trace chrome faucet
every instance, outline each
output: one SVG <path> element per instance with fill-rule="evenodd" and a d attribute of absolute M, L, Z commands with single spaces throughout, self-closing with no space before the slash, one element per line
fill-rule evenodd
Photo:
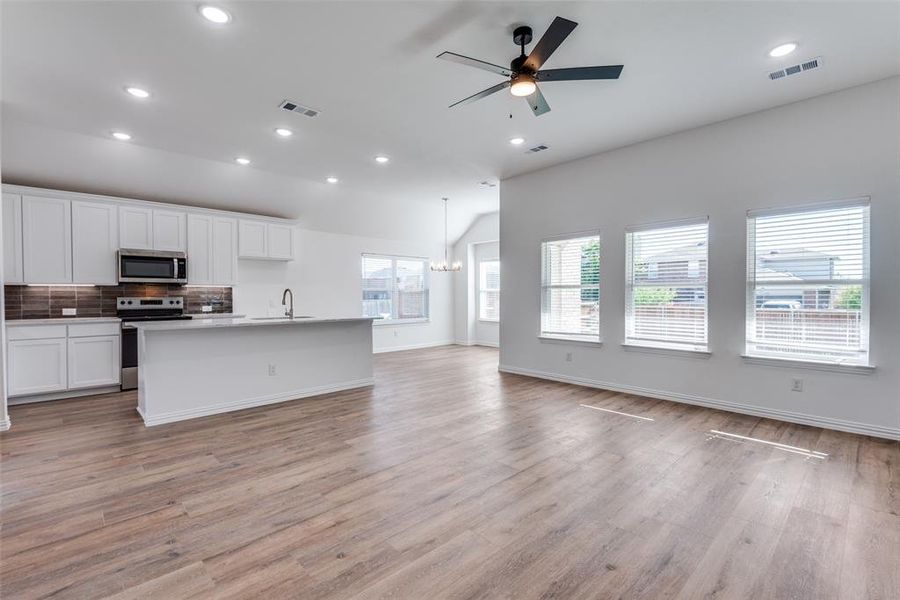
<path fill-rule="evenodd" d="M 290 288 L 286 288 L 283 293 L 282 300 L 282 306 L 286 306 L 286 299 L 288 294 L 290 294 L 290 303 L 289 307 L 286 311 L 288 318 L 293 319 L 294 315 L 293 300 L 293 294 Z"/>

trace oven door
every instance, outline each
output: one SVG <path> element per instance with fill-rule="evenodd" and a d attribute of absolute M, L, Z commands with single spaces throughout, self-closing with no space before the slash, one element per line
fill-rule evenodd
<path fill-rule="evenodd" d="M 185 254 L 180 252 L 165 252 L 126 250 L 120 250 L 118 258 L 118 282 L 123 283 L 186 283 L 186 261 Z"/>

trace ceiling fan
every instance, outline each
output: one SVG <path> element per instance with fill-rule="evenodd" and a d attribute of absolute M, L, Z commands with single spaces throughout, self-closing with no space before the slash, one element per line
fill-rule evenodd
<path fill-rule="evenodd" d="M 476 101 L 509 87 L 512 95 L 526 98 L 535 116 L 539 116 L 551 110 L 538 86 L 538 82 L 618 79 L 624 65 L 615 65 L 550 69 L 540 70 L 544 63 L 571 33 L 577 25 L 576 22 L 557 16 L 529 54 L 525 55 L 525 46 L 533 40 L 533 30 L 527 26 L 518 26 L 513 33 L 513 42 L 521 48 L 521 54 L 512 61 L 509 68 L 447 51 L 440 54 L 436 57 L 489 71 L 510 78 L 505 81 L 450 105 L 450 108 Z"/>

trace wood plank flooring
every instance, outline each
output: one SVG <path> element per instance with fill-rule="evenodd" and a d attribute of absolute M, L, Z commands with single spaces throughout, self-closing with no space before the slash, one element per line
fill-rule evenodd
<path fill-rule="evenodd" d="M 898 443 L 496 372 L 495 349 L 450 347 L 377 356 L 375 387 L 146 429 L 135 412 L 134 392 L 12 407 L 13 429 L 1 435 L 0 594 L 4 598 L 399 598 L 403 599 L 468 598 L 806 598 L 815 599 L 900 598 L 900 447 Z M 733 435 L 791 446 L 773 446 Z"/>

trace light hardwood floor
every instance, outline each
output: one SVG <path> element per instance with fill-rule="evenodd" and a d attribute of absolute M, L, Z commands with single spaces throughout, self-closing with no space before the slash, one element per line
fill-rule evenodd
<path fill-rule="evenodd" d="M 147 429 L 136 416 L 134 392 L 10 408 L 14 428 L 2 435 L 1 594 L 3 598 L 338 598 L 772 598 L 900 598 L 900 452 L 898 443 L 666 402 L 498 373 L 495 349 L 449 347 L 377 356 L 375 387 Z M 803 448 L 806 453 L 722 434 L 712 430 Z"/>

